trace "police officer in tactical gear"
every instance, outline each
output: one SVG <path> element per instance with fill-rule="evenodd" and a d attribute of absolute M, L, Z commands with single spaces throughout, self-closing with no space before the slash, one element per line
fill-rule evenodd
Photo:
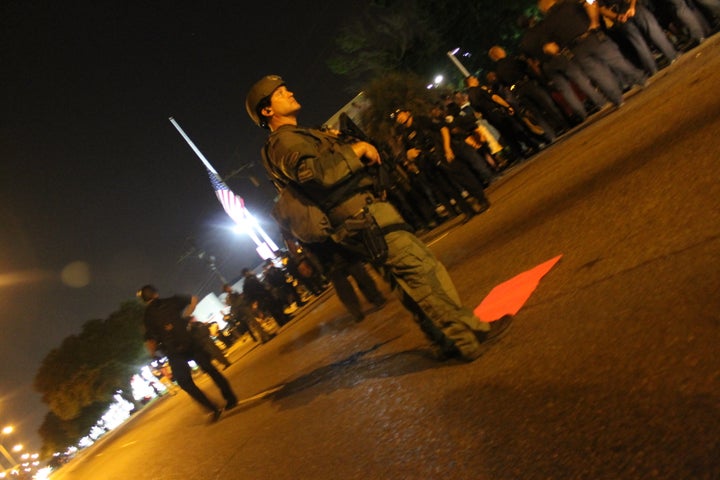
<path fill-rule="evenodd" d="M 432 253 L 410 230 L 397 210 L 373 190 L 374 182 L 367 170 L 382 161 L 377 149 L 370 143 L 362 141 L 348 143 L 327 132 L 298 126 L 297 119 L 301 106 L 280 76 L 270 75 L 264 77 L 252 86 L 246 98 L 246 110 L 254 123 L 271 131 L 263 151 L 263 160 L 269 175 L 281 184 L 291 184 L 321 207 L 326 213 L 334 229 L 340 230 L 359 214 L 369 215 L 376 223 L 387 248 L 382 265 L 398 286 L 404 304 L 413 314 L 424 333 L 438 346 L 443 357 L 457 356 L 468 361 L 478 358 L 484 350 L 483 343 L 498 336 L 507 329 L 512 319 L 508 316 L 491 324 L 481 321 L 467 308 L 462 305 L 457 292 L 445 268 Z"/>

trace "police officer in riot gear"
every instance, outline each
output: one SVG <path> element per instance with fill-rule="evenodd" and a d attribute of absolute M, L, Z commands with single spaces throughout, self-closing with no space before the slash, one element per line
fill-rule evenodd
<path fill-rule="evenodd" d="M 405 305 L 414 315 L 422 330 L 439 347 L 443 356 L 458 356 L 469 361 L 478 358 L 484 350 L 483 342 L 497 337 L 511 324 L 511 317 L 506 317 L 491 324 L 479 320 L 470 309 L 464 307 L 446 270 L 427 247 L 413 234 L 396 209 L 375 191 L 373 180 L 367 170 L 383 161 L 373 144 L 362 141 L 348 143 L 327 132 L 298 126 L 297 117 L 302 108 L 281 77 L 269 74 L 252 86 L 246 98 L 246 109 L 254 123 L 271 131 L 263 151 L 263 159 L 269 175 L 282 184 L 291 184 L 323 208 L 336 231 L 340 231 L 359 215 L 367 215 L 375 222 L 386 249 L 382 265 L 399 287 Z"/>

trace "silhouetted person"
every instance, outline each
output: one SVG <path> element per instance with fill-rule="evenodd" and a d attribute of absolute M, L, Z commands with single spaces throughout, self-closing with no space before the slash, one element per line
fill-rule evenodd
<path fill-rule="evenodd" d="M 151 356 L 158 357 L 160 350 L 167 357 L 174 378 L 178 385 L 197 402 L 212 413 L 213 422 L 218 420 L 224 408 L 216 406 L 194 383 L 191 369 L 188 363 L 191 359 L 205 372 L 209 375 L 220 390 L 226 402 L 225 409 L 230 409 L 237 406 L 237 399 L 226 378 L 215 368 L 207 351 L 194 339 L 189 327 L 191 316 L 198 302 L 197 296 L 179 295 L 160 299 L 157 289 L 151 285 L 145 285 L 137 292 L 138 296 L 146 305 L 144 317 L 145 336 L 145 344 Z"/>

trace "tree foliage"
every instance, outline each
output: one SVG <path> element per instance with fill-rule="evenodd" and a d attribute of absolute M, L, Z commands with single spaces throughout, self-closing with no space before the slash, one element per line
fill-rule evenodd
<path fill-rule="evenodd" d="M 43 360 L 34 380 L 34 387 L 42 395 L 42 399 L 49 407 L 53 415 L 65 422 L 83 417 L 88 408 L 94 409 L 97 404 L 108 406 L 113 400 L 113 396 L 118 390 L 129 391 L 129 380 L 146 359 L 142 338 L 142 306 L 133 301 L 123 303 L 119 310 L 113 313 L 106 320 L 90 320 L 84 324 L 80 334 L 67 337 L 58 348 L 52 350 Z"/>
<path fill-rule="evenodd" d="M 424 83 L 419 76 L 412 73 L 400 72 L 395 72 L 376 78 L 368 83 L 364 91 L 369 106 L 362 112 L 360 121 L 366 134 L 376 142 L 387 145 L 393 150 L 398 150 L 395 141 L 397 136 L 393 134 L 394 128 L 394 121 L 390 118 L 390 114 L 400 107 L 418 113 L 427 113 L 432 104 L 440 99 L 437 91 L 427 89 Z"/>
<path fill-rule="evenodd" d="M 107 403 L 103 402 L 89 405 L 83 408 L 80 414 L 75 418 L 68 420 L 64 420 L 60 418 L 51 411 L 47 413 L 38 431 L 43 442 L 40 454 L 43 459 L 51 458 L 55 452 L 62 452 L 67 450 L 71 446 L 77 445 L 79 439 L 86 435 L 89 431 L 98 421 L 107 408 Z"/>
<path fill-rule="evenodd" d="M 340 28 L 340 33 L 335 42 L 337 53 L 328 60 L 328 65 L 334 73 L 344 76 L 356 91 L 363 88 L 368 82 L 393 72 L 409 72 L 428 79 L 434 74 L 440 71 L 452 72 L 452 76 L 459 78 L 460 74 L 449 62 L 447 52 L 456 48 L 468 54 L 462 58 L 465 65 L 472 73 L 490 65 L 486 52 L 492 45 L 499 44 L 513 51 L 521 33 L 516 21 L 520 16 L 536 9 L 534 0 L 505 0 L 501 2 L 486 0 L 472 2 L 456 0 L 377 0 L 371 3 L 366 11 L 359 13 Z"/>
<path fill-rule="evenodd" d="M 438 54 L 441 43 L 437 29 L 413 0 L 397 0 L 399 1 L 372 2 L 367 9 L 353 17 L 340 29 L 340 33 L 336 40 L 337 53 L 328 60 L 329 67 L 335 73 L 344 76 L 356 86 L 365 81 L 381 76 L 390 71 L 411 72 L 420 72 L 427 68 Z"/>
<path fill-rule="evenodd" d="M 368 102 L 360 117 L 361 128 L 377 143 L 388 146 L 395 154 L 398 150 L 395 128 L 388 115 L 398 107 L 408 108 L 415 113 L 427 113 L 431 104 L 462 85 L 463 76 L 446 55 L 450 51 L 459 47 L 463 65 L 471 72 L 481 76 L 481 71 L 491 69 L 492 63 L 486 55 L 490 47 L 497 44 L 503 46 L 510 52 L 514 51 L 521 35 L 518 19 L 522 16 L 537 13 L 536 0 L 505 0 L 501 2 L 486 0 L 471 2 L 455 0 L 373 0 L 365 11 L 358 13 L 341 27 L 336 42 L 337 53 L 327 62 L 333 72 L 345 77 L 350 91 L 362 91 Z M 447 74 L 443 88 L 427 90 L 426 86 L 434 75 L 441 72 Z"/>

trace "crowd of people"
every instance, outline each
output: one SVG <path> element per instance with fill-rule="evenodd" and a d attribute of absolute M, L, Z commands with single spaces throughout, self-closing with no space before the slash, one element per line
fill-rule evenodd
<path fill-rule="evenodd" d="M 603 109 L 622 106 L 625 93 L 634 88 L 644 88 L 657 71 L 674 63 L 681 54 L 695 47 L 720 27 L 720 0 L 538 0 L 539 17 L 523 16 L 517 21 L 523 32 L 514 45 L 492 45 L 487 53 L 491 66 L 484 76 L 470 75 L 464 79 L 465 86 L 454 91 L 441 91 L 428 111 L 415 111 L 403 104 L 391 113 L 391 138 L 390 199 L 416 231 L 431 229 L 450 218 L 463 214 L 466 220 L 486 210 L 489 205 L 483 190 L 509 166 L 530 157 Z"/>
<path fill-rule="evenodd" d="M 292 317 L 292 312 L 306 304 L 309 296 L 320 295 L 327 287 L 327 283 L 323 277 L 313 272 L 312 277 L 303 276 L 298 273 L 291 274 L 292 267 L 286 268 L 291 257 L 278 253 L 277 260 L 267 259 L 260 277 L 247 267 L 242 269 L 242 290 L 238 291 L 228 284 L 223 286 L 225 304 L 231 308 L 226 318 L 236 335 L 249 334 L 253 341 L 268 342 L 274 335 L 265 326 L 271 318 L 280 328 L 288 323 Z M 282 262 L 282 266 L 278 265 L 276 261 Z"/>
<path fill-rule="evenodd" d="M 332 285 L 342 304 L 355 321 L 362 321 L 365 316 L 365 310 L 350 278 L 352 278 L 362 296 L 375 310 L 384 307 L 386 300 L 364 261 L 356 255 L 350 254 L 331 242 L 327 242 L 322 245 L 303 245 L 298 242 L 291 242 L 292 253 L 288 250 L 275 252 L 277 257 L 265 261 L 262 272 L 259 276 L 247 267 L 242 270 L 243 279 L 241 292 L 236 291 L 229 283 L 223 286 L 225 304 L 231 308 L 226 318 L 236 336 L 249 333 L 253 341 L 267 342 L 274 336 L 264 325 L 273 322 L 280 328 L 290 321 L 295 311 L 321 295 Z"/>

